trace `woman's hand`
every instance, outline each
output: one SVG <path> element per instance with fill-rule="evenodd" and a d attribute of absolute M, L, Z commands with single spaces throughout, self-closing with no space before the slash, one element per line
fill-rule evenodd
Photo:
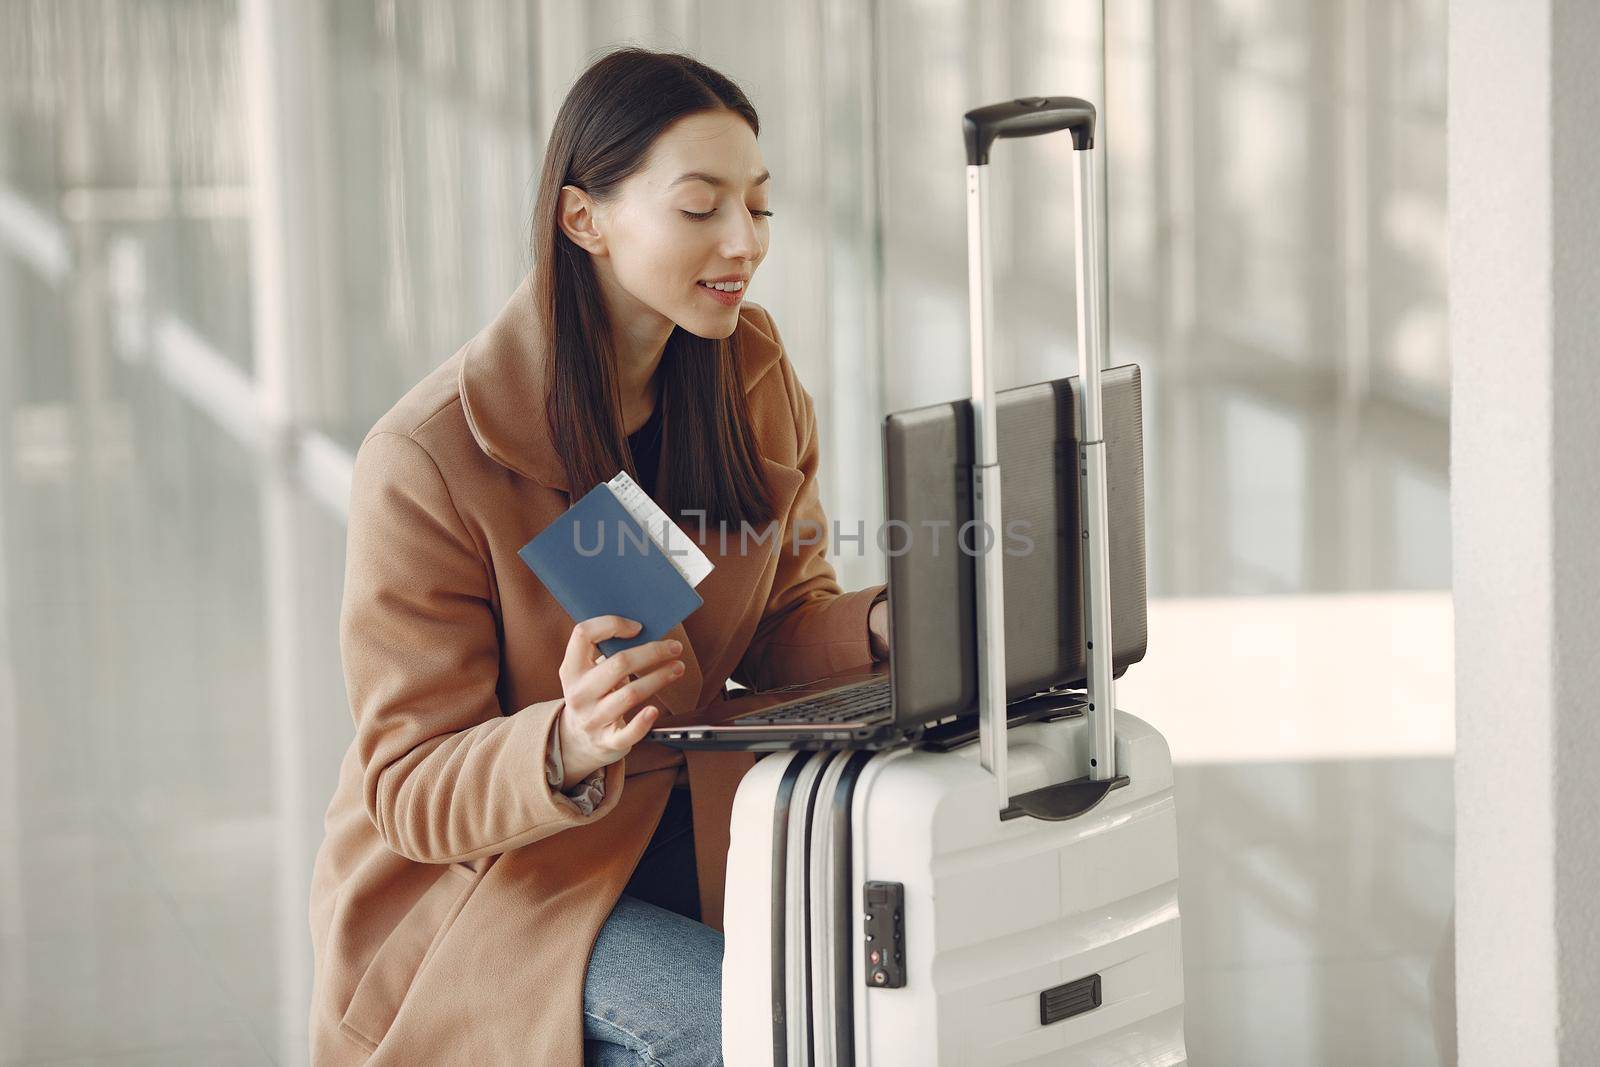
<path fill-rule="evenodd" d="M 626 714 L 683 673 L 684 663 L 676 658 L 682 647 L 676 640 L 655 642 L 631 648 L 596 663 L 599 652 L 596 642 L 614 636 L 628 637 L 639 633 L 639 622 L 607 614 L 582 621 L 573 628 L 559 674 L 566 702 L 557 718 L 564 773 L 563 789 L 570 789 L 597 769 L 619 760 L 646 736 L 660 714 L 655 705 L 645 707 L 629 721 Z"/>
<path fill-rule="evenodd" d="M 868 621 L 869 637 L 869 645 L 873 659 L 881 661 L 889 657 L 888 637 L 888 601 L 879 601 L 870 608 Z"/>

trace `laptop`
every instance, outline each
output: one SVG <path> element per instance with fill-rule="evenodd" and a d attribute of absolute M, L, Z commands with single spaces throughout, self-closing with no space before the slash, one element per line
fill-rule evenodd
<path fill-rule="evenodd" d="M 976 553 L 984 541 L 974 526 L 970 476 L 973 454 L 971 403 L 965 399 L 887 414 L 882 425 L 890 659 L 776 689 L 734 691 L 697 712 L 691 721 L 657 726 L 648 737 L 679 749 L 766 751 L 888 748 L 911 743 L 940 748 L 959 745 L 977 735 Z M 1011 724 L 1081 714 L 1086 671 L 1083 625 L 1077 378 L 1073 376 L 996 392 L 997 430 L 1002 473 L 1005 628 L 1008 719 Z M 1102 376 L 1108 475 L 1113 656 L 1115 674 L 1143 658 L 1147 645 L 1142 405 L 1140 369 L 1132 364 L 1107 369 Z"/>

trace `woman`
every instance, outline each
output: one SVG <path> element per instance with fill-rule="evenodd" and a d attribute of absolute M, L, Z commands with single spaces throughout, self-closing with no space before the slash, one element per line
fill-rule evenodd
<path fill-rule="evenodd" d="M 843 594 L 824 555 L 829 525 L 819 504 L 817 431 L 812 399 L 796 378 L 770 316 L 741 295 L 768 250 L 769 191 L 754 109 L 733 82 L 686 56 L 627 49 L 601 58 L 580 77 L 559 112 L 546 152 L 534 223 L 536 267 L 492 324 L 410 391 L 372 429 L 355 457 L 340 643 L 356 730 L 329 812 L 312 882 L 311 916 L 316 965 L 310 1036 L 314 1063 L 706 1064 L 720 1062 L 721 903 L 732 796 L 753 756 L 678 752 L 644 739 L 650 727 L 713 702 L 729 677 L 758 688 L 795 682 L 884 656 L 883 585 Z M 616 616 L 572 622 L 515 553 L 594 485 L 625 467 L 706 551 L 716 568 L 697 588 L 705 603 L 664 639 L 602 659 L 597 641 L 638 631 Z"/>

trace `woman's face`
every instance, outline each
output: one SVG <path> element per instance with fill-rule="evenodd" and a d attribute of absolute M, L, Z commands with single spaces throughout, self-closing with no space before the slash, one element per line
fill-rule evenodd
<path fill-rule="evenodd" d="M 734 112 L 723 110 L 687 115 L 659 134 L 643 167 L 620 185 L 613 199 L 596 203 L 571 186 L 563 190 L 563 226 L 592 255 L 614 323 L 633 338 L 648 338 L 673 324 L 704 338 L 725 338 L 734 332 L 745 291 L 716 293 L 705 283 L 727 279 L 748 283 L 767 252 L 769 241 L 767 172 L 752 129 Z"/>

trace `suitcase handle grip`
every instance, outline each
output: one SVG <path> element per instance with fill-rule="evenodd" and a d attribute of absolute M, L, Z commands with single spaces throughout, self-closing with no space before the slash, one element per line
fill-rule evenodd
<path fill-rule="evenodd" d="M 964 115 L 963 122 L 968 166 L 987 165 L 990 147 L 997 138 L 1014 138 L 1038 136 L 1065 130 L 1072 131 L 1075 151 L 1093 149 L 1096 114 L 1093 104 L 1079 98 L 1062 96 L 1036 97 L 1020 98 L 971 110 Z"/>

